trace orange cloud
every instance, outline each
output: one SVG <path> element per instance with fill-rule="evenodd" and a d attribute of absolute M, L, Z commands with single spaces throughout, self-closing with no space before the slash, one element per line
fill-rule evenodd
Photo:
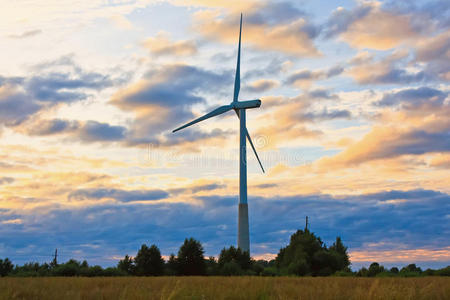
<path fill-rule="evenodd" d="M 163 32 L 159 32 L 155 37 L 151 37 L 142 42 L 142 45 L 147 49 L 153 54 L 157 56 L 171 55 L 180 56 L 185 56 L 192 55 L 197 53 L 197 49 L 196 44 L 192 41 L 185 40 L 181 41 L 176 41 L 172 42 L 169 38 L 168 34 Z"/>
<path fill-rule="evenodd" d="M 379 50 L 388 50 L 408 41 L 418 38 L 419 34 L 412 29 L 411 22 L 411 16 L 396 15 L 381 9 L 378 4 L 374 4 L 373 7 L 368 14 L 352 23 L 340 37 L 354 48 L 369 48 Z"/>
<path fill-rule="evenodd" d="M 450 247 L 446 247 L 441 249 L 419 249 L 397 250 L 375 251 L 367 250 L 369 251 L 350 251 L 349 255 L 352 262 L 399 262 L 410 263 L 420 261 L 450 261 Z"/>
<path fill-rule="evenodd" d="M 315 47 L 312 40 L 304 29 L 308 26 L 305 19 L 300 18 L 287 24 L 272 25 L 244 23 L 243 28 L 243 42 L 248 43 L 259 49 L 278 51 L 301 57 L 306 56 L 320 56 L 320 52 Z M 221 16 L 218 12 L 208 11 L 201 11 L 193 15 L 196 23 L 195 29 L 209 38 L 218 40 L 229 43 L 236 44 L 238 31 L 238 19 L 229 17 L 224 19 L 218 18 Z M 237 20 L 233 23 L 231 20 Z"/>

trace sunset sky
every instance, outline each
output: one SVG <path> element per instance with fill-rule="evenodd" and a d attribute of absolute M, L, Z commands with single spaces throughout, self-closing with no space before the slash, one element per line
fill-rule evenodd
<path fill-rule="evenodd" d="M 158 245 L 164 257 L 176 252 L 186 236 L 200 240 L 207 256 L 216 256 L 224 246 L 236 245 L 238 188 L 238 121 L 233 111 L 173 134 L 171 130 L 217 107 L 232 102 L 240 11 L 243 15 L 240 100 L 261 98 L 261 108 L 247 111 L 247 125 L 267 172 L 263 175 L 252 152 L 248 151 L 248 188 L 251 253 L 254 258 L 273 258 L 295 230 L 304 228 L 305 216 L 309 216 L 311 229 L 329 246 L 338 235 L 349 248 L 353 270 L 376 261 L 387 266 L 415 263 L 423 267 L 443 267 L 450 264 L 450 1 L 323 1 L 151 0 L 25 0 L 0 2 L 0 258 L 9 257 L 16 265 L 31 261 L 48 262 L 57 247 L 61 262 L 73 258 L 104 266 L 115 265 L 125 254 L 134 255 L 142 243 Z"/>

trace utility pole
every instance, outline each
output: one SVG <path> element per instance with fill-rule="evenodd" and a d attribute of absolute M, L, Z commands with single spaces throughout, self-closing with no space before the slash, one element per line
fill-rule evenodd
<path fill-rule="evenodd" d="M 306 216 L 305 229 L 306 232 L 308 229 L 308 216 Z"/>

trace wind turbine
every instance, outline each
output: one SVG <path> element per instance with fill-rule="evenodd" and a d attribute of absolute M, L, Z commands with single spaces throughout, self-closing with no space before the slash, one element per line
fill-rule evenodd
<path fill-rule="evenodd" d="M 259 99 L 244 101 L 238 101 L 238 99 L 240 88 L 240 60 L 241 44 L 242 22 L 242 13 L 241 15 L 240 22 L 239 41 L 236 71 L 234 89 L 233 101 L 228 105 L 221 106 L 210 112 L 172 131 L 175 132 L 197 123 L 224 113 L 234 109 L 240 121 L 240 141 L 239 184 L 239 196 L 238 219 L 238 247 L 243 251 L 250 253 L 249 228 L 247 194 L 247 175 L 246 152 L 246 138 L 247 138 L 264 174 L 264 169 L 257 153 L 246 126 L 246 109 L 257 108 L 261 106 L 261 100 Z"/>

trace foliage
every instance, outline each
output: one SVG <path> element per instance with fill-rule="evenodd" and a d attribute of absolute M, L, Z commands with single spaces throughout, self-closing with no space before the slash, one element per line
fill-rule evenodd
<path fill-rule="evenodd" d="M 297 275 L 302 276 L 306 275 L 319 276 L 327 276 L 339 271 L 344 271 L 348 267 L 350 263 L 347 251 L 347 247 L 344 246 L 339 236 L 330 248 L 326 247 L 319 237 L 315 236 L 315 234 L 306 229 L 304 230 L 299 230 L 291 236 L 289 245 L 281 249 L 275 260 L 276 265 L 281 275 Z"/>
<path fill-rule="evenodd" d="M 377 262 L 373 262 L 369 267 L 367 274 L 367 276 L 371 277 L 375 277 L 376 275 L 380 273 L 385 272 L 385 268 L 384 267 L 379 265 Z"/>
<path fill-rule="evenodd" d="M 13 269 L 13 265 L 9 259 L 7 258 L 3 259 L 5 260 L 0 259 L 0 277 L 7 276 Z"/>
<path fill-rule="evenodd" d="M 165 275 L 171 276 L 179 274 L 178 273 L 178 264 L 177 259 L 173 253 L 172 253 L 169 258 L 165 266 Z"/>
<path fill-rule="evenodd" d="M 204 254 L 203 248 L 200 242 L 192 238 L 185 240 L 182 246 L 180 247 L 177 258 L 178 272 L 179 275 L 204 275 L 206 272 L 206 266 L 203 254 Z"/>
<path fill-rule="evenodd" d="M 164 271 L 164 261 L 162 258 L 160 251 L 156 245 L 152 245 L 148 248 L 144 243 L 134 259 L 135 267 L 135 274 L 141 276 L 155 276 L 162 275 Z"/>
<path fill-rule="evenodd" d="M 117 267 L 120 270 L 126 273 L 127 274 L 131 275 L 135 273 L 135 265 L 133 259 L 127 255 L 125 255 L 124 259 L 119 261 Z"/>
<path fill-rule="evenodd" d="M 163 260 L 160 251 L 156 245 L 149 246 L 142 245 L 134 259 L 127 255 L 117 263 L 117 267 L 109 267 L 105 269 L 97 265 L 91 266 L 85 261 L 81 262 L 71 259 L 64 263 L 57 264 L 53 262 L 40 264 L 36 262 L 32 262 L 14 266 L 8 258 L 0 261 L 0 276 L 28 277 L 57 276 L 67 277 L 76 276 L 91 277 L 104 276 L 123 276 L 128 275 L 151 276 L 164 275 L 168 276 L 183 275 L 235 276 L 242 275 L 252 276 L 256 275 L 270 277 L 287 275 L 308 276 L 369 277 L 401 277 L 450 276 L 450 266 L 436 270 L 428 269 L 423 271 L 414 264 L 410 264 L 400 269 L 396 267 L 388 269 L 376 262 L 371 263 L 369 268 L 363 267 L 355 273 L 349 269 L 350 262 L 346 248 L 339 237 L 329 248 L 313 233 L 307 230 L 299 230 L 291 236 L 289 245 L 281 249 L 275 260 L 253 260 L 248 253 L 232 246 L 222 249 L 218 259 L 214 257 L 204 258 L 204 252 L 201 243 L 193 238 L 185 239 L 178 252 L 178 256 L 171 254 L 167 262 Z"/>
<path fill-rule="evenodd" d="M 231 246 L 227 249 L 223 248 L 219 256 L 218 263 L 221 275 L 242 275 L 248 270 L 252 267 L 252 262 L 249 253 L 243 251 L 239 248 L 235 248 L 234 246 Z"/>
<path fill-rule="evenodd" d="M 220 275 L 219 274 L 219 268 L 217 260 L 216 261 L 215 257 L 211 256 L 205 261 L 206 267 L 206 274 L 210 276 Z"/>

